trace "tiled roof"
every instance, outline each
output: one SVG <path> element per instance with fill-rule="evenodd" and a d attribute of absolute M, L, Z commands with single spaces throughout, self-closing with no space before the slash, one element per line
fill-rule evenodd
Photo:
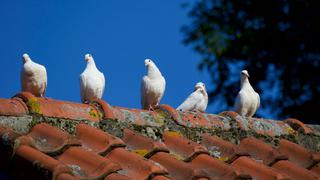
<path fill-rule="evenodd" d="M 101 179 L 110 180 L 133 179 L 150 179 L 154 180 L 177 179 L 282 179 L 320 179 L 320 129 L 318 125 L 307 125 L 295 119 L 288 119 L 284 121 L 241 117 L 237 113 L 230 111 L 223 112 L 218 115 L 192 112 L 179 112 L 167 105 L 161 105 L 159 109 L 152 111 L 114 107 L 102 100 L 96 100 L 89 104 L 82 104 L 51 99 L 33 97 L 30 93 L 23 92 L 10 99 L 0 99 L 0 173 L 5 174 L 12 179 L 54 179 L 58 180 L 77 179 Z"/>

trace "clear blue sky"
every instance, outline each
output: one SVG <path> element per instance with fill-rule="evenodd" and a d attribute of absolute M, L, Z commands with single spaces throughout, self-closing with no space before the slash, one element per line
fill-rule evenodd
<path fill-rule="evenodd" d="M 56 99 L 80 102 L 79 87 L 79 74 L 84 70 L 86 63 L 83 56 L 87 53 L 91 53 L 95 59 L 97 66 L 106 75 L 106 87 L 104 99 L 112 105 L 136 108 L 140 108 L 140 84 L 142 76 L 146 73 L 144 62 L 145 57 L 153 59 L 165 77 L 167 82 L 165 95 L 161 102 L 176 107 L 193 91 L 194 84 L 199 81 L 203 81 L 210 88 L 209 74 L 199 72 L 197 68 L 200 58 L 193 50 L 182 43 L 183 37 L 181 26 L 191 22 L 187 15 L 187 10 L 182 8 L 182 4 L 190 1 L 177 0 L 163 1 L 154 1 L 146 0 L 142 1 L 98 0 L 87 1 L 69 0 L 57 0 L 53 1 L 45 0 L 22 1 L 2 0 L 0 4 L 0 17 L 1 31 L 0 36 L 1 42 L 0 46 L 2 71 L 0 71 L 0 97 L 8 98 L 20 91 L 20 71 L 22 64 L 21 57 L 23 53 L 28 53 L 34 61 L 46 66 L 48 74 L 48 83 L 47 96 Z M 215 114 L 218 109 L 210 105 L 207 111 Z"/>

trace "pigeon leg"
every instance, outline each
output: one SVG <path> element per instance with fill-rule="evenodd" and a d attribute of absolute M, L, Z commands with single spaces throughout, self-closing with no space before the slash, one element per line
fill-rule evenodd
<path fill-rule="evenodd" d="M 149 111 L 154 111 L 154 107 L 153 109 L 152 105 L 149 105 Z"/>

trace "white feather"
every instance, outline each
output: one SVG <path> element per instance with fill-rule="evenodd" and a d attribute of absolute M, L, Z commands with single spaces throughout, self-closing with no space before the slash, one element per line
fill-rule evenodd
<path fill-rule="evenodd" d="M 26 54 L 23 54 L 24 62 L 25 62 L 22 68 L 21 73 L 21 85 L 22 91 L 26 91 L 31 93 L 39 97 L 44 97 L 47 86 L 47 75 L 46 68 L 43 66 L 39 64 L 32 61 L 30 57 Z"/>
<path fill-rule="evenodd" d="M 89 58 L 87 64 L 86 68 L 80 76 L 80 87 L 81 101 L 83 102 L 87 102 L 97 98 L 97 99 L 101 99 L 103 95 L 105 87 L 105 79 L 104 74 L 99 71 L 96 66 L 94 60 L 91 55 L 86 55 L 86 59 Z"/>
<path fill-rule="evenodd" d="M 143 109 L 147 109 L 149 110 L 154 108 L 159 105 L 159 103 L 163 96 L 165 91 L 166 81 L 157 67 L 150 59 L 146 59 L 145 62 L 146 67 L 147 65 L 147 75 L 146 75 L 142 78 L 141 87 L 141 104 Z"/>
<path fill-rule="evenodd" d="M 260 105 L 260 97 L 258 93 L 256 93 L 252 87 L 249 82 L 248 77 L 249 76 L 246 70 L 243 70 L 241 74 L 241 88 L 237 96 L 235 104 L 236 112 L 238 112 L 240 115 L 248 117 L 252 117 L 256 112 Z"/>
<path fill-rule="evenodd" d="M 199 84 L 198 82 L 195 88 L 195 91 L 188 96 L 182 104 L 178 107 L 177 106 L 177 110 L 183 111 L 196 111 L 205 112 L 208 102 L 208 97 L 204 84 L 200 82 Z"/>

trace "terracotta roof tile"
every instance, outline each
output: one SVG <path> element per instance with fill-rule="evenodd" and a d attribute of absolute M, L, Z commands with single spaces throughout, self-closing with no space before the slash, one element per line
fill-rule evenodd
<path fill-rule="evenodd" d="M 0 113 L 1 115 L 12 116 L 22 116 L 28 114 L 28 109 L 26 105 L 21 101 L 22 100 L 17 98 L 11 99 L 1 99 L 0 97 Z"/>
<path fill-rule="evenodd" d="M 239 151 L 237 146 L 234 144 L 224 140 L 216 136 L 211 136 L 207 134 L 203 134 L 201 144 L 202 144 L 207 148 L 211 155 L 219 159 L 227 162 L 231 162 L 235 159 L 242 155 L 248 155 L 248 153 L 246 152 L 241 152 Z"/>
<path fill-rule="evenodd" d="M 128 129 L 125 129 L 123 132 L 123 141 L 126 143 L 127 147 L 129 150 L 134 152 L 147 158 L 151 157 L 151 156 L 157 152 L 169 152 L 169 151 L 165 144 L 159 141 L 156 141 L 144 136 L 134 132 Z"/>
<path fill-rule="evenodd" d="M 271 165 L 280 160 L 287 160 L 288 158 L 277 150 L 262 141 L 252 137 L 247 137 L 249 138 L 242 139 L 240 144 L 239 147 L 239 151 L 245 152 L 249 154 L 250 156 L 259 161 L 261 160 L 265 165 Z"/>
<path fill-rule="evenodd" d="M 290 125 L 293 129 L 299 131 L 300 129 L 303 133 L 308 134 L 312 133 L 312 130 L 307 126 L 305 124 L 298 120 L 297 119 L 289 118 L 289 119 L 282 121 Z"/>
<path fill-rule="evenodd" d="M 113 149 L 117 147 L 123 147 L 125 146 L 124 142 L 120 139 L 107 133 L 97 129 L 91 126 L 81 123 L 76 126 L 76 134 L 77 138 L 81 141 L 82 146 L 86 149 L 90 151 L 92 151 L 101 155 L 105 155 Z"/>
<path fill-rule="evenodd" d="M 109 174 L 106 178 L 105 176 L 104 180 L 134 180 L 135 178 L 119 174 L 120 173 L 113 173 Z"/>
<path fill-rule="evenodd" d="M 313 159 L 312 153 L 311 153 L 306 149 L 294 143 L 284 139 L 281 139 L 280 143 L 279 144 L 279 151 L 287 156 L 291 162 L 293 162 L 304 168 L 309 168 L 316 164 L 318 162 Z"/>
<path fill-rule="evenodd" d="M 18 148 L 17 149 L 14 156 L 12 161 L 14 167 L 21 170 L 21 172 L 13 174 L 18 178 L 26 178 L 31 176 L 32 177 L 37 177 L 40 179 L 44 178 L 42 173 L 38 173 L 45 170 L 46 174 L 51 174 L 51 176 L 57 175 L 60 173 L 56 171 L 65 172 L 70 172 L 68 168 L 63 165 L 62 163 L 55 159 L 29 146 L 23 145 Z"/>
<path fill-rule="evenodd" d="M 277 121 L 258 118 L 245 118 L 232 111 L 224 112 L 219 115 L 195 112 L 179 112 L 167 105 L 161 105 L 159 109 L 152 111 L 114 107 L 102 100 L 95 100 L 87 104 L 82 104 L 35 97 L 31 93 L 22 92 L 12 99 L 0 99 L 0 171 L 5 171 L 14 179 L 97 179 L 231 179 L 254 178 L 277 179 L 287 179 L 291 178 L 310 179 L 319 176 L 320 146 L 320 134 L 314 129 L 320 129 L 318 126 L 305 125 L 295 121 Z M 283 139 L 278 143 L 279 137 L 291 139 L 299 145 Z"/>
<path fill-rule="evenodd" d="M 121 169 L 119 165 L 92 152 L 86 150 L 80 147 L 69 147 L 63 154 L 58 157 L 58 160 L 62 162 L 72 169 L 73 174 L 81 178 L 92 179 L 102 178 L 111 173 Z"/>
<path fill-rule="evenodd" d="M 153 180 L 169 180 L 171 179 L 165 176 L 156 176 L 151 179 Z"/>
<path fill-rule="evenodd" d="M 5 126 L 0 126 L 0 164 L 0 168 L 3 169 L 7 168 L 7 164 L 8 165 L 15 150 L 14 149 L 14 142 L 17 138 L 21 136 L 22 135 L 18 133 L 9 128 L 3 127 Z"/>
<path fill-rule="evenodd" d="M 41 98 L 33 96 L 31 93 L 25 92 L 20 93 L 14 96 L 20 98 L 25 102 L 29 109 L 29 112 L 42 115 L 49 117 L 56 117 L 70 119 L 78 120 L 82 120 L 84 119 L 96 122 L 100 120 L 100 115 L 96 108 L 92 106 L 85 104 L 74 103 L 65 101 L 61 101 L 47 98 Z"/>
<path fill-rule="evenodd" d="M 164 152 L 158 152 L 150 158 L 152 160 L 159 163 L 167 169 L 169 173 L 168 176 L 173 179 L 180 180 L 190 179 L 205 178 L 209 178 L 209 175 L 202 170 L 197 169 L 189 163 L 186 163 L 175 158 L 169 154 Z"/>
<path fill-rule="evenodd" d="M 62 173 L 60 174 L 56 177 L 56 180 L 79 180 L 81 179 L 67 173 Z"/>
<path fill-rule="evenodd" d="M 312 159 L 317 162 L 320 162 L 320 152 L 313 152 L 312 155 Z"/>
<path fill-rule="evenodd" d="M 290 178 L 290 179 L 294 180 L 298 180 L 307 179 L 309 180 L 314 179 L 320 179 L 320 177 L 306 169 L 302 168 L 287 160 L 283 160 L 276 162 L 272 167 L 278 170 L 283 173 L 287 174 Z"/>
<path fill-rule="evenodd" d="M 198 155 L 201 154 L 209 154 L 209 153 L 205 147 L 197 143 L 183 137 L 180 133 L 172 131 L 165 131 L 163 135 L 163 141 L 170 150 L 170 153 L 172 153 L 179 156 L 180 157 L 185 161 L 190 161 Z"/>
<path fill-rule="evenodd" d="M 226 121 L 226 119 L 225 118 L 217 115 L 208 114 L 197 112 L 188 111 L 186 112 L 181 112 L 176 110 L 170 106 L 168 105 L 162 105 L 161 104 L 160 109 L 171 116 L 177 123 L 178 124 L 185 127 L 199 127 L 214 128 L 218 128 L 226 130 L 230 129 L 229 123 L 224 121 Z"/>
<path fill-rule="evenodd" d="M 244 173 L 237 169 L 230 166 L 222 161 L 216 159 L 211 157 L 211 156 L 204 154 L 200 154 L 202 155 L 198 155 L 195 159 L 194 158 L 190 164 L 192 164 L 195 168 L 204 170 L 210 177 L 212 179 L 218 178 L 227 179 L 249 178 L 250 178 L 250 175 Z"/>
<path fill-rule="evenodd" d="M 39 164 L 42 167 L 51 171 L 53 171 L 55 167 L 56 167 L 61 163 L 55 159 L 36 150 L 29 146 L 22 145 L 16 150 L 15 155 L 16 156 L 24 157 L 24 159 L 29 161 L 30 162 Z"/>
<path fill-rule="evenodd" d="M 164 117 L 160 114 L 154 111 L 141 110 L 135 109 L 131 109 L 120 107 L 114 107 L 112 108 L 113 114 L 115 119 L 119 121 L 123 121 L 137 125 L 142 126 L 152 126 L 159 127 L 163 125 L 164 123 Z"/>
<path fill-rule="evenodd" d="M 266 119 L 256 118 L 249 118 L 241 116 L 235 112 L 231 111 L 226 111 L 219 114 L 221 115 L 230 118 L 231 120 L 236 122 L 235 124 L 240 130 L 245 131 L 253 131 L 258 134 L 273 136 L 288 135 L 292 134 L 294 131 L 289 125 L 281 121 L 270 120 Z"/>
<path fill-rule="evenodd" d="M 251 175 L 253 179 L 289 179 L 289 177 L 288 176 L 273 169 L 267 166 L 248 157 L 244 156 L 243 156 L 241 157 L 240 157 L 233 162 L 232 161 L 232 166 L 241 170 Z"/>
<path fill-rule="evenodd" d="M 120 165 L 122 169 L 121 174 L 137 179 L 146 179 L 151 177 L 155 175 L 163 174 L 167 174 L 167 170 L 157 163 L 148 160 L 134 153 L 132 153 L 128 151 L 123 148 L 116 148 L 106 155 L 105 158 L 110 160 Z"/>
<path fill-rule="evenodd" d="M 40 151 L 45 153 L 54 155 L 63 151 L 63 148 L 66 148 L 73 145 L 80 146 L 80 142 L 72 136 L 65 132 L 59 129 L 49 125 L 45 123 L 41 123 L 33 127 L 31 131 L 27 136 L 31 138 L 30 141 L 30 145 L 36 148 Z"/>
<path fill-rule="evenodd" d="M 310 169 L 310 171 L 311 171 L 319 176 L 320 176 L 320 163 L 317 164 Z"/>
<path fill-rule="evenodd" d="M 96 108 L 100 110 L 100 111 L 103 115 L 102 116 L 103 119 L 115 119 L 112 108 L 107 102 L 101 99 L 95 99 L 90 102 L 90 104 L 91 104 L 96 107 Z"/>

